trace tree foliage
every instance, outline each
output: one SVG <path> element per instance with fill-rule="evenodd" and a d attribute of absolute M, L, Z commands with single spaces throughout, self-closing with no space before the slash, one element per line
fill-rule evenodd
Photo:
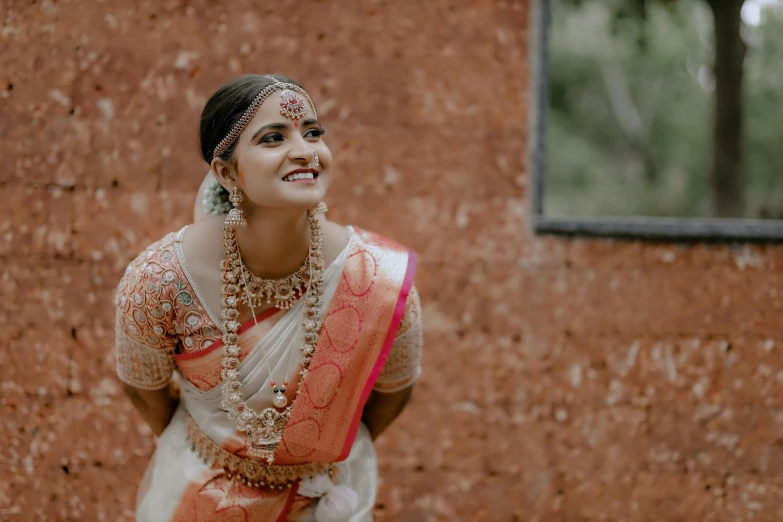
<path fill-rule="evenodd" d="M 705 217 L 713 215 L 710 172 L 713 155 L 715 28 L 708 4 L 700 0 L 680 0 L 676 2 L 608 0 L 604 2 L 555 2 L 550 33 L 550 62 L 545 213 L 550 216 L 577 215 L 631 215 Z M 742 169 L 744 217 L 783 218 L 783 148 L 778 147 L 783 133 L 783 100 L 781 59 L 783 54 L 783 5 L 766 8 L 761 25 L 740 27 L 747 48 L 742 76 L 743 100 Z"/>

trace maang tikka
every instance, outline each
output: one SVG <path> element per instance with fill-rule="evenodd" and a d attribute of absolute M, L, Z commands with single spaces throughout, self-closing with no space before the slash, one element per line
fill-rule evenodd
<path fill-rule="evenodd" d="M 213 151 L 213 158 L 220 158 L 240 136 L 266 99 L 276 91 L 281 89 L 280 113 L 284 116 L 297 122 L 308 112 L 312 110 L 313 117 L 317 119 L 316 108 L 310 97 L 304 89 L 295 84 L 282 82 L 271 76 L 267 76 L 273 83 L 262 90 L 254 99 L 241 117 L 234 125 L 230 131 L 219 143 Z"/>
<path fill-rule="evenodd" d="M 226 218 L 225 223 L 226 227 L 235 228 L 239 226 L 247 226 L 247 222 L 243 212 L 239 207 L 239 204 L 243 201 L 244 197 L 242 192 L 238 187 L 234 187 L 230 193 L 229 200 L 234 208 L 231 209 Z"/>

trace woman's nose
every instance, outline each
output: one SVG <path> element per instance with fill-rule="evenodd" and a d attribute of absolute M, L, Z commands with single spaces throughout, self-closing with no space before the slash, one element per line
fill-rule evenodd
<path fill-rule="evenodd" d="M 312 158 L 311 148 L 307 142 L 301 137 L 295 137 L 291 143 L 291 147 L 289 151 L 289 157 L 292 161 L 303 162 L 309 162 Z"/>
<path fill-rule="evenodd" d="M 309 148 L 296 147 L 296 149 L 292 149 L 289 154 L 289 158 L 293 161 L 300 162 L 309 162 L 312 156 Z"/>

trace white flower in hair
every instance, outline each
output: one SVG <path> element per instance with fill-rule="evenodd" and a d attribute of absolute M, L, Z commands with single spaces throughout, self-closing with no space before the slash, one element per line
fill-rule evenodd
<path fill-rule="evenodd" d="M 232 208 L 229 198 L 229 194 L 213 176 L 204 190 L 202 202 L 206 213 L 212 215 L 216 215 L 227 214 Z"/>

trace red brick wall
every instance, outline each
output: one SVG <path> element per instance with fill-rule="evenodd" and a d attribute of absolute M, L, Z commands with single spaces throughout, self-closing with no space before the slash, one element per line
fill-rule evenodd
<path fill-rule="evenodd" d="M 0 520 L 131 520 L 136 488 L 154 443 L 120 390 L 113 373 L 111 295 L 125 265 L 142 247 L 188 222 L 196 188 L 206 169 L 197 152 L 197 119 L 207 96 L 228 78 L 243 72 L 284 72 L 302 81 L 318 103 L 340 171 L 329 199 L 335 219 L 372 229 L 410 245 L 422 254 L 418 282 L 425 304 L 426 340 L 425 373 L 412 404 L 378 445 L 382 466 L 379 520 L 573 521 L 588 520 L 779 520 L 783 511 L 783 251 L 780 247 L 684 245 L 536 237 L 528 231 L 525 164 L 528 2 L 443 0 L 391 2 L 39 1 L 10 0 L 0 6 L 0 188 L 3 215 L 0 219 L 1 442 Z"/>

